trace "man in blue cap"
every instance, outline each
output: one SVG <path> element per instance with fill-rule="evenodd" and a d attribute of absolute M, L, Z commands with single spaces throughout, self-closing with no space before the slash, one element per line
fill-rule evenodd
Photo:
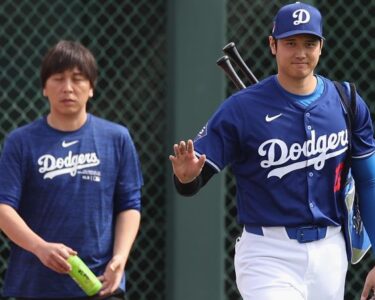
<path fill-rule="evenodd" d="M 277 62 L 278 73 L 229 97 L 217 110 L 194 140 L 182 141 L 174 146 L 174 155 L 169 156 L 173 167 L 176 189 L 183 195 L 193 195 L 214 175 L 229 165 L 236 179 L 238 220 L 245 228 L 235 247 L 235 266 L 237 286 L 244 300 L 273 300 L 277 299 L 300 300 L 343 300 L 348 261 L 352 257 L 346 228 L 347 210 L 344 200 L 345 196 L 344 181 L 349 146 L 351 146 L 352 170 L 360 198 L 361 214 L 371 242 L 375 243 L 375 227 L 371 218 L 375 211 L 375 171 L 375 144 L 370 113 L 363 99 L 355 93 L 355 117 L 351 131 L 347 129 L 346 111 L 341 103 L 340 96 L 332 81 L 314 73 L 320 57 L 324 41 L 321 14 L 315 7 L 299 2 L 281 7 L 276 16 L 268 45 Z M 364 300 L 375 283 L 375 275 L 370 272 L 362 296 Z M 349 85 L 344 84 L 345 91 L 350 98 Z"/>

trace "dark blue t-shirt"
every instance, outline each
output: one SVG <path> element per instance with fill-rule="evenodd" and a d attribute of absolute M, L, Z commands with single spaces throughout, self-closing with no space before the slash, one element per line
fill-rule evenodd
<path fill-rule="evenodd" d="M 32 230 L 48 242 L 62 243 L 77 251 L 81 258 L 97 276 L 102 275 L 106 265 L 112 256 L 115 218 L 119 212 L 130 209 L 140 210 L 141 187 L 143 182 L 138 156 L 127 128 L 88 114 L 88 120 L 78 131 L 64 132 L 53 129 L 46 123 L 46 117 L 13 131 L 6 139 L 0 160 L 0 203 L 8 204 L 16 210 Z M 5 280 L 4 296 L 35 297 L 77 297 L 86 295 L 69 276 L 56 273 L 43 265 L 33 254 L 13 244 Z M 125 290 L 125 278 L 123 278 L 120 287 Z"/>

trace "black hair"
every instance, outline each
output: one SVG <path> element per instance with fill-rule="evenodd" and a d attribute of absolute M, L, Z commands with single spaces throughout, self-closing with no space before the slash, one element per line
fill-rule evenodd
<path fill-rule="evenodd" d="M 92 53 L 88 49 L 78 42 L 72 41 L 62 40 L 52 47 L 46 54 L 43 59 L 40 72 L 42 87 L 44 88 L 47 80 L 51 75 L 73 69 L 73 68 L 77 67 L 90 82 L 92 88 L 95 88 L 97 77 L 97 66 L 96 61 Z"/>

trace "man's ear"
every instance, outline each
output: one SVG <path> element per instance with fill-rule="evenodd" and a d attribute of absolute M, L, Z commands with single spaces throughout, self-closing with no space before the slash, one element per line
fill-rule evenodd
<path fill-rule="evenodd" d="M 276 55 L 277 46 L 276 45 L 276 39 L 274 37 L 270 36 L 269 37 L 269 46 L 272 54 L 275 55 Z"/>
<path fill-rule="evenodd" d="M 319 54 L 321 55 L 323 47 L 324 40 L 322 39 L 321 38 L 320 47 L 320 53 Z"/>

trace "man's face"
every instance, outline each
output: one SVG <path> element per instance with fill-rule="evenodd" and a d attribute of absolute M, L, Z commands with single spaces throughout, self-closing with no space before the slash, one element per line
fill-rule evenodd
<path fill-rule="evenodd" d="M 316 66 L 318 63 L 323 43 L 321 39 L 312 35 L 297 35 L 289 37 L 277 41 L 270 37 L 270 45 L 272 53 L 275 55 L 278 67 L 278 72 L 279 76 L 283 76 L 291 79 L 300 80 L 312 75 Z"/>
<path fill-rule="evenodd" d="M 63 71 L 64 72 L 52 74 L 46 81 L 43 91 L 43 95 L 49 99 L 50 104 L 51 114 L 55 114 L 63 116 L 70 116 L 79 115 L 86 112 L 86 104 L 89 98 L 93 96 L 93 89 L 91 86 L 90 82 L 80 71 L 76 66 L 75 68 Z"/>

